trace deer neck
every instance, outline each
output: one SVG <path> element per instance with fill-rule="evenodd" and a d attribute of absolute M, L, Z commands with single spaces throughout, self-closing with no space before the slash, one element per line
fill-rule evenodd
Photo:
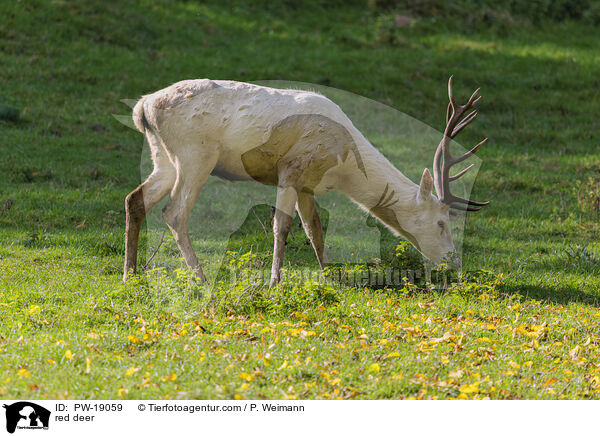
<path fill-rule="evenodd" d="M 419 187 L 404 175 L 388 161 L 385 157 L 370 145 L 361 150 L 361 157 L 364 163 L 365 172 L 348 170 L 342 175 L 339 189 L 353 201 L 369 212 L 396 234 L 403 236 L 418 247 L 416 239 L 406 229 L 408 220 L 413 217 L 416 210 L 417 198 Z"/>

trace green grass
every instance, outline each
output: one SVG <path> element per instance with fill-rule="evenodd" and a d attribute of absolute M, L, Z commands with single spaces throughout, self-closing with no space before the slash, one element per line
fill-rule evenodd
<path fill-rule="evenodd" d="M 594 205 L 600 173 L 599 124 L 600 30 L 585 20 L 527 22 L 495 19 L 488 23 L 459 18 L 421 17 L 406 29 L 393 26 L 393 12 L 359 6 L 249 7 L 240 2 L 225 8 L 221 2 L 95 2 L 4 2 L 0 7 L 0 102 L 4 115 L 0 121 L 0 202 L 15 201 L 0 217 L 0 396 L 4 398 L 459 398 L 599 398 L 600 380 L 594 362 L 598 359 L 600 275 L 599 228 Z M 349 287 L 336 282 L 299 284 L 292 274 L 316 269 L 316 260 L 298 230 L 286 252 L 291 281 L 271 291 L 253 283 L 225 279 L 211 292 L 191 281 L 184 269 L 149 272 L 124 285 L 121 280 L 125 195 L 138 184 L 142 136 L 118 123 L 111 115 L 129 112 L 120 99 L 133 99 L 182 79 L 204 77 L 250 81 L 281 79 L 314 83 L 346 90 L 387 104 L 440 130 L 445 108 L 445 81 L 455 74 L 455 92 L 463 96 L 480 85 L 484 96 L 479 117 L 459 141 L 467 146 L 488 135 L 491 139 L 478 154 L 483 161 L 471 197 L 492 200 L 492 205 L 467 219 L 463 262 L 467 272 L 460 284 L 446 291 L 412 287 L 388 289 Z M 253 231 L 229 242 L 232 262 L 243 270 L 269 267 L 270 237 L 254 224 Z M 382 150 L 395 161 L 400 157 L 389 143 Z M 415 262 L 410 250 L 399 262 Z M 147 246 L 152 248 L 157 235 L 150 233 Z M 164 248 L 174 250 L 169 237 Z"/>

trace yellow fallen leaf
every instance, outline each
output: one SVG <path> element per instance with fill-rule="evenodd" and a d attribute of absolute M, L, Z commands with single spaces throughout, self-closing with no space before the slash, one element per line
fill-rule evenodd
<path fill-rule="evenodd" d="M 333 386 L 334 386 L 340 383 L 341 382 L 341 378 L 336 378 L 330 381 L 329 382 L 330 385 Z"/>
<path fill-rule="evenodd" d="M 240 378 L 248 382 L 252 382 L 254 380 L 254 376 L 248 373 L 244 372 L 243 372 L 239 374 L 239 378 Z"/>
<path fill-rule="evenodd" d="M 21 368 L 17 371 L 17 375 L 23 377 L 23 378 L 27 378 L 31 376 L 31 375 L 30 371 L 25 368 Z"/>
<path fill-rule="evenodd" d="M 380 369 L 380 365 L 377 363 L 372 363 L 368 368 L 368 372 L 377 373 L 379 373 Z"/>
<path fill-rule="evenodd" d="M 388 358 L 401 357 L 401 354 L 398 352 L 392 352 L 388 354 L 384 357 Z"/>
<path fill-rule="evenodd" d="M 139 344 L 141 342 L 139 338 L 137 336 L 129 334 L 127 337 L 130 342 L 134 344 Z"/>
<path fill-rule="evenodd" d="M 545 382 L 544 381 L 543 387 L 545 387 L 553 384 L 557 381 L 559 380 L 556 378 L 552 378 L 550 379 Z"/>
<path fill-rule="evenodd" d="M 472 393 L 476 393 L 480 392 L 478 387 L 480 383 L 478 382 L 474 382 L 473 384 L 462 385 L 459 389 L 461 393 L 466 394 Z"/>
<path fill-rule="evenodd" d="M 125 376 L 130 376 L 137 372 L 141 368 L 131 367 L 125 372 Z"/>
<path fill-rule="evenodd" d="M 32 306 L 28 309 L 27 313 L 31 316 L 39 314 L 41 311 L 41 310 L 40 306 L 36 305 Z"/>
<path fill-rule="evenodd" d="M 537 349 L 539 348 L 539 343 L 537 339 L 533 339 L 528 345 L 532 348 Z"/>
<path fill-rule="evenodd" d="M 91 361 L 89 357 L 86 357 L 86 368 L 85 373 L 90 373 L 91 369 Z"/>
<path fill-rule="evenodd" d="M 74 357 L 70 349 L 67 349 L 64 355 L 65 358 L 69 360 L 73 360 L 74 358 Z"/>
<path fill-rule="evenodd" d="M 169 374 L 171 375 L 161 377 L 162 382 L 173 381 L 177 379 L 177 375 L 175 373 Z"/>

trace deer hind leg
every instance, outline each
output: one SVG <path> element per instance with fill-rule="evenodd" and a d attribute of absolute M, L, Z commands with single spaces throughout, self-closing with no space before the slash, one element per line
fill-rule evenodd
<path fill-rule="evenodd" d="M 324 239 L 321 221 L 317 211 L 314 195 L 302 192 L 297 195 L 298 197 L 296 207 L 302 222 L 304 230 L 314 249 L 318 261 L 322 270 L 327 264 L 327 259 L 324 248 Z"/>
<path fill-rule="evenodd" d="M 294 217 L 294 206 L 297 200 L 297 191 L 292 187 L 278 187 L 276 203 L 276 209 L 273 228 L 274 236 L 274 243 L 273 260 L 271 272 L 270 287 L 272 287 L 281 281 L 281 269 L 283 261 L 283 254 L 287 237 L 289 233 Z"/>
<path fill-rule="evenodd" d="M 171 193 L 171 198 L 163 210 L 163 216 L 174 237 L 175 241 L 189 268 L 193 271 L 195 276 L 203 281 L 206 279 L 192 246 L 188 233 L 187 225 L 189 216 L 201 188 L 216 165 L 218 155 L 216 150 L 200 149 L 193 146 L 184 148 L 186 153 L 183 159 L 178 159 L 177 166 L 177 179 Z"/>
<path fill-rule="evenodd" d="M 127 280 L 128 275 L 136 272 L 138 250 L 139 234 L 143 220 L 148 212 L 172 189 L 176 178 L 175 168 L 170 161 L 158 137 L 149 131 L 146 136 L 148 141 L 154 163 L 154 169 L 147 179 L 128 195 L 125 200 L 126 220 L 125 257 L 123 281 Z"/>

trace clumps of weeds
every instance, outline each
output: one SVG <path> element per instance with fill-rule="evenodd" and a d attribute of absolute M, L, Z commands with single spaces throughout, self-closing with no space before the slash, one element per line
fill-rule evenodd
<path fill-rule="evenodd" d="M 210 301 L 211 311 L 249 315 L 258 314 L 285 316 L 317 307 L 328 307 L 336 304 L 340 301 L 339 291 L 332 286 L 322 282 L 303 278 L 301 274 L 291 273 L 281 283 L 269 289 L 267 281 L 251 279 L 249 275 L 244 278 L 228 284 L 222 283 L 216 285 L 212 291 Z"/>
<path fill-rule="evenodd" d="M 584 266 L 592 266 L 596 267 L 600 266 L 600 243 L 594 242 L 587 245 L 579 245 L 579 244 L 570 246 L 565 249 L 564 254 L 567 261 L 572 264 Z"/>

